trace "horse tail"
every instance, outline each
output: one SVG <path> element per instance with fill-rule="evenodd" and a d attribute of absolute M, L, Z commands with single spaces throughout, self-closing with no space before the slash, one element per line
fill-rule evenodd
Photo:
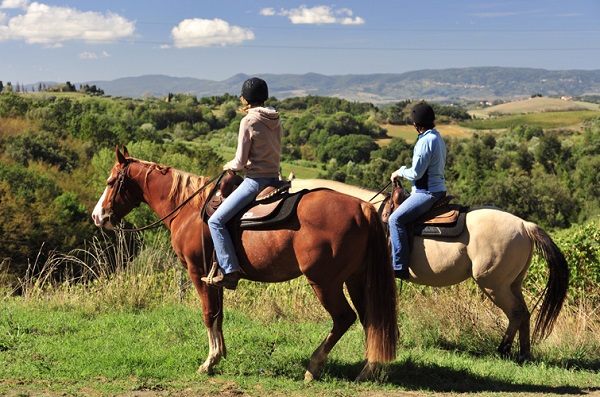
<path fill-rule="evenodd" d="M 554 326 L 556 320 L 562 308 L 563 303 L 566 297 L 569 280 L 569 273 L 568 264 L 563 254 L 548 234 L 542 228 L 535 224 L 530 222 L 525 222 L 525 227 L 528 235 L 534 243 L 537 253 L 543 257 L 549 266 L 549 276 L 548 281 L 540 298 L 543 299 L 538 317 L 535 324 L 535 329 L 533 335 L 534 340 L 540 340 L 546 338 L 551 332 Z"/>
<path fill-rule="evenodd" d="M 363 212 L 367 219 L 369 226 L 367 263 L 365 288 L 366 306 L 365 321 L 364 325 L 366 332 L 366 344 L 365 355 L 369 363 L 393 361 L 396 357 L 396 348 L 399 335 L 397 319 L 397 297 L 396 284 L 393 272 L 385 230 L 382 222 L 375 208 L 371 204 L 363 203 Z"/>

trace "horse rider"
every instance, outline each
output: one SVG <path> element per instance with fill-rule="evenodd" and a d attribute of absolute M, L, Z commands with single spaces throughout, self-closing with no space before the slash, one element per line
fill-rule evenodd
<path fill-rule="evenodd" d="M 226 225 L 233 216 L 253 201 L 263 189 L 279 180 L 282 127 L 279 112 L 273 108 L 263 106 L 268 98 L 268 87 L 265 81 L 254 76 L 243 83 L 241 93 L 241 101 L 244 106 L 243 110 L 246 114 L 240 123 L 235 158 L 224 165 L 223 170 L 239 171 L 245 173 L 246 177 L 237 189 L 233 191 L 208 220 L 208 224 L 221 274 L 214 277 L 203 277 L 202 280 L 213 286 L 236 290 L 240 276 L 240 267 L 234 244 Z"/>
<path fill-rule="evenodd" d="M 415 220 L 424 214 L 440 199 L 446 195 L 446 189 L 444 173 L 446 158 L 446 148 L 445 143 L 439 132 L 435 128 L 435 116 L 433 108 L 425 102 L 420 102 L 412 107 L 410 113 L 410 119 L 418 134 L 418 138 L 414 148 L 411 167 L 402 166 L 391 174 L 392 182 L 401 177 L 411 180 L 411 195 L 389 216 L 389 228 L 392 252 L 392 262 L 396 278 L 408 280 L 410 276 L 409 269 L 410 248 L 406 228 L 406 224 Z"/>

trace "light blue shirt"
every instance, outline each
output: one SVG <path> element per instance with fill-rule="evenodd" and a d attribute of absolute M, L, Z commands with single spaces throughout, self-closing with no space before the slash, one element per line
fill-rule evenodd
<path fill-rule="evenodd" d="M 398 174 L 412 182 L 412 190 L 419 192 L 437 192 L 446 191 L 444 172 L 446 160 L 446 148 L 444 140 L 436 129 L 430 129 L 420 134 L 416 143 L 413 154 L 412 165 L 410 169 L 403 166 L 398 170 Z"/>

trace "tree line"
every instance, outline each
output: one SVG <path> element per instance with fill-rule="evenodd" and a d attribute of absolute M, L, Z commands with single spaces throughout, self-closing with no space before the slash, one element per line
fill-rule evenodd
<path fill-rule="evenodd" d="M 5 90 L 0 96 L 0 236 L 0 262 L 9 263 L 13 272 L 19 274 L 33 261 L 55 250 L 65 252 L 85 246 L 85 242 L 99 237 L 100 231 L 93 226 L 89 215 L 104 187 L 107 175 L 114 162 L 114 147 L 126 144 L 134 156 L 202 175 L 216 175 L 225 161 L 220 154 L 223 148 L 234 149 L 241 117 L 239 98 L 230 94 L 203 98 L 182 94 L 171 94 L 168 101 L 158 98 L 110 98 L 80 94 L 48 93 L 24 94 Z M 505 133 L 479 133 L 466 139 L 446 138 L 448 150 L 447 180 L 450 192 L 464 205 L 495 205 L 547 227 L 564 228 L 600 213 L 599 195 L 600 185 L 600 122 L 596 121 L 585 126 L 584 132 L 548 131 L 528 126 L 515 126 Z M 382 124 L 406 124 L 412 101 L 403 101 L 384 107 L 326 97 L 308 96 L 281 100 L 270 97 L 266 104 L 281 110 L 284 127 L 282 159 L 287 162 L 304 161 L 320 164 L 322 177 L 377 190 L 384 186 L 393 170 L 410 163 L 414 143 L 396 137 L 386 147 L 379 147 L 373 139 L 387 137 Z M 462 107 L 433 104 L 442 136 L 447 123 L 469 123 L 469 114 Z M 126 219 L 132 225 L 141 226 L 155 219 L 150 210 L 142 205 Z"/>

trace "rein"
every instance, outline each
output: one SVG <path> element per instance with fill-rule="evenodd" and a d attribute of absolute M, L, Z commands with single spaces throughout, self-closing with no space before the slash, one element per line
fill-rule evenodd
<path fill-rule="evenodd" d="M 163 221 L 171 216 L 189 202 L 210 184 L 216 180 L 221 179 L 225 172 L 225 170 L 219 174 L 213 177 L 191 195 L 187 198 L 179 205 L 166 215 L 151 224 L 147 225 L 143 227 L 135 228 L 122 228 L 118 226 L 115 226 L 115 230 L 122 232 L 137 232 L 146 230 L 161 226 Z M 126 172 L 129 164 L 123 169 L 123 170 L 119 172 L 118 187 L 117 187 L 115 195 L 119 192 L 124 182 Z M 114 195 L 111 201 L 114 200 Z"/>
<path fill-rule="evenodd" d="M 392 182 L 390 180 L 386 185 L 375 194 L 369 201 L 370 202 L 372 202 L 378 195 L 382 193 L 389 187 Z"/>

